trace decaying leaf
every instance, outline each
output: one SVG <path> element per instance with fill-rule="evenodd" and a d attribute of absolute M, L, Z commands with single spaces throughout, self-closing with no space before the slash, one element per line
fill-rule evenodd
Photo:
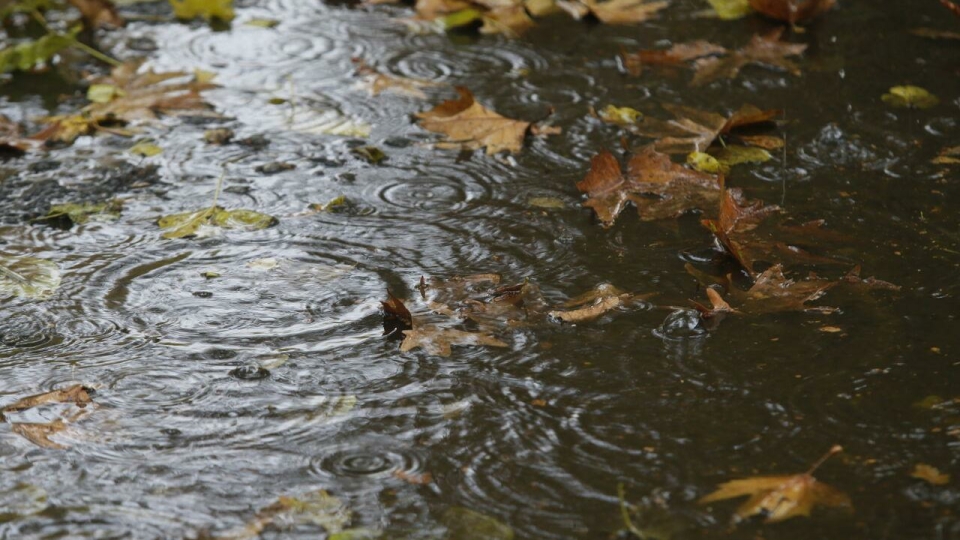
<path fill-rule="evenodd" d="M 312 525 L 323 529 L 329 536 L 343 531 L 352 518 L 352 513 L 341 500 L 322 489 L 297 497 L 281 496 L 272 504 L 259 511 L 254 518 L 243 527 L 214 537 L 218 540 L 252 540 L 260 537 L 261 533 L 270 525 L 282 529 L 287 529 L 300 525 Z"/>
<path fill-rule="evenodd" d="M 755 64 L 784 70 L 794 75 L 800 75 L 801 71 L 798 65 L 787 57 L 800 55 L 808 46 L 804 44 L 796 44 L 780 41 L 784 28 L 779 28 L 765 35 L 755 35 L 745 47 L 731 52 L 727 55 L 722 57 L 708 57 L 700 58 L 694 62 L 695 74 L 690 85 L 699 86 L 724 78 L 732 79 L 737 77 L 743 67 Z"/>
<path fill-rule="evenodd" d="M 59 225 L 68 228 L 75 224 L 84 224 L 90 222 L 101 222 L 114 221 L 120 217 L 123 204 L 121 200 L 117 199 L 101 203 L 67 203 L 52 205 L 48 213 L 38 220 L 51 224 Z"/>
<path fill-rule="evenodd" d="M 188 20 L 200 17 L 209 20 L 214 18 L 227 22 L 232 21 L 235 15 L 233 9 L 233 0 L 169 0 L 175 16 L 179 19 Z"/>
<path fill-rule="evenodd" d="M 99 129 L 118 133 L 111 125 L 156 121 L 159 114 L 174 115 L 203 110 L 209 108 L 200 95 L 202 91 L 216 87 L 211 83 L 198 80 L 195 74 L 183 72 L 139 72 L 141 61 L 131 61 L 114 68 L 109 77 L 97 79 L 91 83 L 100 87 L 94 97 L 98 100 L 84 107 L 79 114 L 50 117 L 44 120 L 50 125 L 32 138 L 71 142 L 79 136 L 89 134 Z"/>
<path fill-rule="evenodd" d="M 947 147 L 942 149 L 937 157 L 932 160 L 932 163 L 946 165 L 955 165 L 960 164 L 960 146 L 955 146 L 951 147 Z"/>
<path fill-rule="evenodd" d="M 888 93 L 884 94 L 882 97 L 883 102 L 896 107 L 925 109 L 935 106 L 940 103 L 938 98 L 925 89 L 917 86 L 908 85 L 904 86 L 897 86 L 890 88 Z"/>
<path fill-rule="evenodd" d="M 675 117 L 671 120 L 666 121 L 651 117 L 646 118 L 634 126 L 633 130 L 643 136 L 657 139 L 654 144 L 657 151 L 672 154 L 678 153 L 705 152 L 720 135 L 730 134 L 737 129 L 755 126 L 772 122 L 782 111 L 774 109 L 762 110 L 752 105 L 744 105 L 729 117 L 685 106 L 672 104 L 663 104 L 662 107 Z"/>
<path fill-rule="evenodd" d="M 400 346 L 400 352 L 406 352 L 418 348 L 423 348 L 427 353 L 446 357 L 452 354 L 452 345 L 503 347 L 507 348 L 508 344 L 492 336 L 482 333 L 466 331 L 432 325 L 417 325 L 411 330 L 403 331 L 404 339 Z"/>
<path fill-rule="evenodd" d="M 381 301 L 384 317 L 384 334 L 388 335 L 398 331 L 409 330 L 413 328 L 413 319 L 411 314 L 401 300 L 396 297 L 388 290 L 388 301 Z"/>
<path fill-rule="evenodd" d="M 582 205 L 594 209 L 603 227 L 610 227 L 629 201 L 636 206 L 641 219 L 646 221 L 672 218 L 694 209 L 714 208 L 720 195 L 720 185 L 715 177 L 672 163 L 668 155 L 657 152 L 651 145 L 641 149 L 631 157 L 626 170 L 622 172 L 617 157 L 605 150 L 593 157 L 590 170 L 584 179 L 577 183 L 578 189 L 589 197 Z"/>
<path fill-rule="evenodd" d="M 693 42 L 676 44 L 666 50 L 642 50 L 636 53 L 621 53 L 621 58 L 629 73 L 634 76 L 639 76 L 646 65 L 675 65 L 707 56 L 724 54 L 728 52 L 726 48 L 703 40 L 698 40 Z"/>
<path fill-rule="evenodd" d="M 752 287 L 745 292 L 731 285 L 731 280 L 727 279 L 728 284 L 727 293 L 737 307 L 736 311 L 754 315 L 793 311 L 815 311 L 823 313 L 832 313 L 837 309 L 829 307 L 807 305 L 821 297 L 839 282 L 812 277 L 797 281 L 784 277 L 782 265 L 776 265 L 767 269 L 757 277 Z M 710 312 L 715 313 L 719 303 L 711 296 L 711 302 L 714 307 Z M 719 293 L 713 292 L 719 298 Z M 731 306 L 726 304 L 727 309 Z"/>
<path fill-rule="evenodd" d="M 16 257 L 0 253 L 0 296 L 16 296 L 24 298 L 42 300 L 50 297 L 59 286 L 61 281 L 61 274 L 59 266 L 55 263 L 49 260 L 26 256 Z"/>
<path fill-rule="evenodd" d="M 372 96 L 376 96 L 383 92 L 391 92 L 425 100 L 427 96 L 422 89 L 439 86 L 434 82 L 385 74 L 378 71 L 362 60 L 356 58 L 354 61 L 357 66 L 357 74 L 361 76 L 363 84 Z"/>
<path fill-rule="evenodd" d="M 563 309 L 552 310 L 547 314 L 554 319 L 566 323 L 574 323 L 589 322 L 615 309 L 631 307 L 640 304 L 653 295 L 652 293 L 644 294 L 629 293 L 609 284 L 605 283 L 596 286 L 595 288 L 568 301 L 563 304 Z"/>
<path fill-rule="evenodd" d="M 799 516 L 809 516 L 812 509 L 817 506 L 835 507 L 852 509 L 852 503 L 847 495 L 836 489 L 815 479 L 811 473 L 830 456 L 843 450 L 840 446 L 835 446 L 805 473 L 785 476 L 762 476 L 730 481 L 720 485 L 716 491 L 702 498 L 698 502 L 703 504 L 750 495 L 749 499 L 738 508 L 733 518 L 735 522 L 757 515 L 763 516 L 768 524 Z"/>
<path fill-rule="evenodd" d="M 921 479 L 933 485 L 947 485 L 950 481 L 950 475 L 941 472 L 936 468 L 930 465 L 922 463 L 918 463 L 911 473 L 911 476 L 915 478 Z"/>
<path fill-rule="evenodd" d="M 441 519 L 443 525 L 447 527 L 447 539 L 452 540 L 467 540 L 472 539 L 481 540 L 513 540 L 514 532 L 510 527 L 491 517 L 462 507 L 452 507 L 445 511 Z"/>
<path fill-rule="evenodd" d="M 193 237 L 201 234 L 203 227 L 218 227 L 224 229 L 261 230 L 275 225 L 279 222 L 275 217 L 254 211 L 245 209 L 226 210 L 218 205 L 198 211 L 178 214 L 161 217 L 156 224 L 162 229 L 171 229 L 162 234 L 163 238 L 172 239 Z"/>
<path fill-rule="evenodd" d="M 493 154 L 502 151 L 517 153 L 522 149 L 524 139 L 531 126 L 530 122 L 516 120 L 504 117 L 476 102 L 471 92 L 463 87 L 456 87 L 461 98 L 443 102 L 432 110 L 416 114 L 423 128 L 445 135 L 447 140 L 437 143 L 437 147 L 470 150 L 486 147 L 487 154 Z"/>
<path fill-rule="evenodd" d="M 774 19 L 787 22 L 792 25 L 798 22 L 814 18 L 827 11 L 835 4 L 837 0 L 749 0 L 749 4 L 753 9 L 766 16 Z"/>
<path fill-rule="evenodd" d="M 63 449 L 67 446 L 50 439 L 51 437 L 66 430 L 69 424 L 77 422 L 86 416 L 88 412 L 87 405 L 95 405 L 90 395 L 92 389 L 79 385 L 74 385 L 69 387 L 22 398 L 15 402 L 0 409 L 0 422 L 11 421 L 7 416 L 46 405 L 57 404 L 70 404 L 74 406 L 72 412 L 63 412 L 60 417 L 45 423 L 10 422 L 12 431 L 40 447 L 51 449 Z"/>
<path fill-rule="evenodd" d="M 117 12 L 111 1 L 107 0 L 68 0 L 68 2 L 80 12 L 84 20 L 88 26 L 93 27 L 110 26 L 119 27 L 124 25 L 124 21 Z"/>

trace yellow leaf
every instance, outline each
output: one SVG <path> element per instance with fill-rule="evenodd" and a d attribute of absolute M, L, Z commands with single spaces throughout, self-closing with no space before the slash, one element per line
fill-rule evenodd
<path fill-rule="evenodd" d="M 933 107 L 939 103 L 939 99 L 934 95 L 923 88 L 906 84 L 905 86 L 896 86 L 889 89 L 889 93 L 883 95 L 882 100 L 886 103 L 893 106 L 907 108 L 919 108 L 923 109 Z"/>
<path fill-rule="evenodd" d="M 749 4 L 749 0 L 708 0 L 708 1 L 720 19 L 727 20 L 732 20 L 739 19 L 749 14 L 753 11 Z"/>
<path fill-rule="evenodd" d="M 950 475 L 942 473 L 936 468 L 926 464 L 921 463 L 916 465 L 911 474 L 912 477 L 924 480 L 933 485 L 944 485 L 950 482 Z"/>
<path fill-rule="evenodd" d="M 118 97 L 125 95 L 122 89 L 110 84 L 93 84 L 88 88 L 87 95 L 87 99 L 92 102 L 97 103 L 108 103 Z"/>
<path fill-rule="evenodd" d="M 174 15 L 179 19 L 187 20 L 199 17 L 209 20 L 215 18 L 227 22 L 231 21 L 235 16 L 232 5 L 233 0 L 169 0 L 174 12 Z"/>
<path fill-rule="evenodd" d="M 128 150 L 134 154 L 144 157 L 151 157 L 162 153 L 162 148 L 155 144 L 149 141 L 140 141 Z"/>
<path fill-rule="evenodd" d="M 608 105 L 597 113 L 600 119 L 606 122 L 617 124 L 623 126 L 636 124 L 635 123 L 644 116 L 641 112 L 629 107 L 619 107 L 612 105 Z"/>
<path fill-rule="evenodd" d="M 727 169 L 715 157 L 703 152 L 691 152 L 687 157 L 687 164 L 691 165 L 696 170 L 713 174 L 723 172 Z"/>

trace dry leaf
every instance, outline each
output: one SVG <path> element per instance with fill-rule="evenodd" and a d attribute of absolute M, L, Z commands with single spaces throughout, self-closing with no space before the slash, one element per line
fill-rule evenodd
<path fill-rule="evenodd" d="M 65 449 L 68 447 L 50 440 L 50 437 L 65 430 L 67 425 L 61 418 L 49 423 L 16 423 L 11 425 L 11 431 L 23 437 L 39 447 L 51 449 Z"/>
<path fill-rule="evenodd" d="M 664 1 L 632 0 L 609 0 L 600 2 L 595 0 L 580 0 L 597 19 L 606 24 L 633 24 L 646 21 L 656 16 L 658 12 L 668 6 L 670 2 Z"/>
<path fill-rule="evenodd" d="M 727 48 L 702 40 L 692 42 L 675 44 L 671 48 L 664 50 L 642 50 L 636 53 L 621 53 L 621 58 L 630 75 L 640 76 L 644 65 L 674 65 L 704 57 L 728 53 Z"/>
<path fill-rule="evenodd" d="M 837 2 L 834 0 L 749 0 L 750 6 L 759 13 L 774 19 L 787 22 L 792 25 L 799 21 L 811 19 L 829 10 Z"/>
<path fill-rule="evenodd" d="M 82 385 L 74 385 L 66 388 L 43 393 L 22 398 L 15 402 L 0 409 L 0 420 L 2 420 L 4 414 L 21 411 L 52 403 L 72 403 L 80 407 L 82 407 L 93 402 L 90 396 L 91 389 Z"/>
<path fill-rule="evenodd" d="M 847 495 L 836 489 L 815 479 L 811 474 L 827 458 L 843 449 L 835 445 L 827 454 L 805 473 L 795 475 L 781 476 L 754 477 L 730 481 L 720 485 L 716 491 L 702 498 L 698 502 L 702 504 L 749 495 L 749 499 L 738 508 L 733 518 L 735 522 L 757 515 L 764 516 L 767 523 L 782 521 L 797 516 L 809 516 L 812 509 L 817 506 L 852 508 L 852 503 Z"/>
<path fill-rule="evenodd" d="M 81 385 L 74 385 L 69 387 L 26 397 L 0 409 L 0 422 L 7 421 L 6 415 L 50 404 L 73 404 L 76 408 L 72 414 L 66 414 L 48 423 L 31 423 L 11 422 L 11 430 L 15 433 L 22 436 L 38 446 L 51 449 L 63 449 L 67 447 L 51 440 L 50 437 L 64 431 L 69 424 L 81 420 L 87 413 L 86 405 L 94 404 L 89 394 L 92 390 Z"/>
<path fill-rule="evenodd" d="M 477 103 L 469 90 L 463 87 L 456 87 L 461 98 L 443 102 L 432 110 L 416 114 L 421 126 L 425 129 L 446 135 L 447 139 L 437 145 L 438 147 L 470 150 L 486 147 L 486 154 L 493 154 L 503 150 L 516 153 L 522 149 L 524 139 L 531 123 L 504 117 Z"/>
<path fill-rule="evenodd" d="M 919 463 L 915 467 L 911 474 L 912 477 L 924 480 L 933 485 L 945 485 L 949 483 L 951 475 L 942 473 L 936 468 L 927 464 Z"/>
<path fill-rule="evenodd" d="M 651 145 L 641 149 L 631 158 L 625 172 L 621 172 L 620 165 L 613 153 L 605 150 L 593 157 L 590 170 L 584 179 L 577 183 L 578 189 L 589 197 L 582 205 L 594 209 L 603 226 L 610 227 L 629 201 L 637 207 L 641 219 L 647 221 L 676 217 L 689 210 L 711 208 L 716 204 L 720 193 L 720 185 L 715 177 L 672 163 L 667 155 L 657 152 Z"/>
<path fill-rule="evenodd" d="M 428 98 L 422 89 L 439 86 L 433 82 L 384 74 L 377 71 L 371 66 L 359 59 L 353 59 L 357 66 L 357 74 L 363 77 L 363 82 L 372 96 L 376 96 L 383 92 L 391 92 L 421 99 Z"/>
<path fill-rule="evenodd" d="M 723 57 L 711 57 L 698 59 L 694 64 L 696 72 L 691 82 L 692 86 L 698 86 L 724 78 L 735 79 L 743 67 L 754 64 L 781 69 L 795 75 L 800 75 L 800 69 L 798 65 L 786 57 L 801 55 L 808 45 L 788 43 L 780 40 L 783 32 L 783 27 L 765 35 L 756 34 L 746 46 Z"/>
<path fill-rule="evenodd" d="M 674 119 L 668 121 L 647 117 L 632 129 L 643 136 L 657 139 L 655 146 L 657 151 L 673 154 L 677 153 L 704 152 L 720 134 L 728 134 L 739 128 L 754 126 L 770 122 L 783 112 L 775 109 L 762 110 L 752 105 L 744 105 L 728 118 L 721 115 L 681 105 L 663 104 L 663 108 L 673 115 Z"/>
<path fill-rule="evenodd" d="M 624 291 L 610 284 L 604 283 L 587 292 L 567 301 L 563 304 L 564 310 L 552 310 L 547 314 L 551 317 L 564 323 L 578 323 L 592 321 L 606 313 L 621 307 L 630 307 L 640 303 L 654 294 L 635 294 Z"/>
<path fill-rule="evenodd" d="M 451 355 L 453 345 L 488 346 L 495 347 L 507 347 L 508 344 L 489 335 L 482 333 L 469 332 L 450 328 L 446 328 L 433 325 L 418 325 L 413 329 L 404 331 L 404 339 L 400 346 L 400 352 L 406 352 L 418 348 L 423 348 L 427 353 L 446 357 Z"/>

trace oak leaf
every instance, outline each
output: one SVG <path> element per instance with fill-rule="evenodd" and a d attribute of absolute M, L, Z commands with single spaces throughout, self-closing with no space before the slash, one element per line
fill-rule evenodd
<path fill-rule="evenodd" d="M 795 75 L 800 75 L 800 69 L 798 65 L 787 57 L 800 55 L 808 46 L 804 44 L 796 44 L 780 41 L 784 29 L 780 28 L 765 35 L 754 35 L 748 44 L 742 48 L 731 52 L 727 56 L 699 58 L 694 64 L 695 74 L 691 82 L 691 86 L 698 86 L 724 78 L 735 79 L 743 67 L 754 64 L 780 69 Z"/>
<path fill-rule="evenodd" d="M 654 144 L 657 151 L 672 154 L 676 153 L 705 152 L 718 136 L 728 134 L 737 129 L 771 122 L 783 112 L 776 109 L 762 110 L 747 103 L 728 117 L 682 105 L 662 104 L 663 108 L 675 117 L 667 121 L 647 116 L 642 122 L 637 123 L 633 130 L 643 136 L 657 139 Z"/>
<path fill-rule="evenodd" d="M 837 0 L 749 0 L 750 6 L 758 12 L 768 17 L 793 24 L 797 22 L 814 18 L 827 11 L 835 4 Z"/>
<path fill-rule="evenodd" d="M 753 315 L 793 311 L 815 311 L 823 313 L 832 313 L 837 310 L 831 307 L 806 305 L 823 296 L 831 288 L 840 283 L 812 276 L 799 281 L 786 278 L 781 265 L 776 265 L 767 269 L 757 277 L 750 289 L 744 291 L 734 286 L 728 275 L 724 281 L 727 291 L 727 295 L 733 302 L 735 309 L 725 302 L 718 292 L 708 293 L 713 307 L 705 309 L 700 304 L 695 305 L 703 318 L 708 318 L 722 312 L 735 311 Z M 688 273 L 693 268 L 687 264 Z M 699 275 L 694 270 L 693 275 Z"/>
<path fill-rule="evenodd" d="M 720 195 L 720 184 L 714 176 L 686 168 L 672 162 L 668 156 L 656 151 L 651 145 L 641 149 L 630 158 L 626 171 L 622 172 L 617 158 L 606 149 L 592 158 L 590 171 L 577 185 L 578 189 L 589 197 L 582 205 L 594 209 L 603 226 L 610 227 L 629 201 L 636 206 L 641 219 L 646 221 L 673 218 L 693 209 L 704 209 L 714 207 Z"/>
<path fill-rule="evenodd" d="M 516 120 L 502 116 L 476 102 L 473 95 L 467 88 L 457 87 L 460 99 L 444 101 L 431 110 L 416 114 L 423 128 L 445 135 L 447 139 L 437 144 L 437 147 L 470 150 L 486 147 L 486 154 L 493 154 L 503 150 L 517 154 L 522 148 L 524 139 L 531 126 L 531 122 Z"/>
<path fill-rule="evenodd" d="M 589 322 L 615 309 L 635 306 L 654 295 L 652 294 L 636 294 L 627 292 L 607 283 L 596 285 L 595 288 L 565 302 L 562 309 L 553 310 L 548 313 L 550 317 L 565 323 L 574 323 Z"/>
<path fill-rule="evenodd" d="M 739 507 L 733 517 L 734 522 L 758 515 L 764 516 L 767 523 L 777 522 L 799 516 L 809 516 L 813 508 L 817 506 L 838 507 L 852 509 L 852 503 L 846 494 L 815 479 L 811 473 L 828 457 L 843 450 L 840 446 L 835 446 L 827 454 L 805 473 L 793 475 L 753 477 L 730 481 L 720 485 L 716 491 L 702 498 L 698 502 L 703 504 L 750 495 L 750 498 Z"/>

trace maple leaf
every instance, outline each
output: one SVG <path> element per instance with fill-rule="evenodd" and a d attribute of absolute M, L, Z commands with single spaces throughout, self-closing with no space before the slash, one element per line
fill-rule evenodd
<path fill-rule="evenodd" d="M 89 27 L 95 27 L 110 26 L 119 27 L 125 25 L 124 20 L 120 17 L 112 3 L 108 0 L 67 0 L 69 4 L 75 7 L 80 12 L 83 19 Z"/>
<path fill-rule="evenodd" d="M 466 87 L 455 87 L 461 98 L 443 102 L 429 111 L 415 114 L 423 128 L 445 135 L 448 139 L 438 144 L 437 147 L 470 150 L 486 147 L 486 154 L 493 154 L 503 150 L 517 154 L 522 148 L 524 139 L 532 123 L 504 117 L 476 102 L 471 92 Z"/>
<path fill-rule="evenodd" d="M 666 121 L 655 118 L 648 117 L 633 127 L 634 131 L 643 136 L 657 139 L 654 144 L 657 151 L 672 154 L 677 153 L 704 152 L 719 135 L 731 133 L 735 129 L 766 123 L 771 121 L 783 111 L 774 109 L 762 110 L 752 105 L 745 104 L 729 117 L 681 105 L 663 104 L 662 107 L 674 116 L 673 120 Z"/>
<path fill-rule="evenodd" d="M 642 50 L 636 53 L 621 52 L 620 56 L 629 74 L 635 76 L 640 76 L 644 65 L 674 65 L 708 56 L 723 54 L 728 52 L 726 48 L 703 40 L 697 40 L 692 42 L 676 44 L 666 50 Z"/>
<path fill-rule="evenodd" d="M 564 323 L 573 323 L 588 322 L 597 318 L 610 311 L 623 307 L 630 307 L 641 303 L 654 294 L 635 294 L 624 291 L 610 284 L 605 283 L 598 285 L 593 289 L 567 301 L 563 304 L 564 310 L 552 310 L 547 314 L 551 317 Z"/>
<path fill-rule="evenodd" d="M 786 57 L 800 55 L 808 46 L 804 44 L 794 44 L 780 41 L 784 28 L 779 28 L 765 35 L 756 34 L 745 47 L 731 52 L 727 56 L 699 58 L 694 64 L 695 74 L 691 82 L 691 86 L 699 86 L 723 78 L 735 79 L 743 67 L 754 64 L 781 69 L 795 75 L 800 75 L 800 69 L 798 65 Z"/>
<path fill-rule="evenodd" d="M 86 106 L 77 115 L 57 116 L 44 119 L 50 125 L 32 138 L 43 140 L 56 140 L 71 143 L 77 136 L 91 133 L 108 125 L 117 123 L 126 124 L 135 122 L 156 120 L 159 114 L 175 115 L 209 108 L 200 95 L 202 91 L 217 87 L 213 83 L 198 81 L 195 75 L 182 72 L 138 72 L 142 61 L 130 61 L 112 69 L 111 76 L 93 80 L 91 88 L 99 86 L 101 90 L 111 90 L 97 95 L 98 100 Z"/>
<path fill-rule="evenodd" d="M 797 22 L 813 18 L 829 10 L 835 4 L 837 0 L 749 0 L 750 6 L 758 12 L 768 17 L 793 24 Z"/>
<path fill-rule="evenodd" d="M 667 155 L 657 152 L 651 145 L 641 149 L 630 158 L 626 172 L 621 172 L 619 161 L 613 154 L 605 150 L 593 157 L 590 170 L 584 179 L 577 183 L 577 188 L 589 197 L 582 205 L 594 209 L 603 226 L 610 227 L 629 201 L 636 206 L 641 219 L 647 221 L 676 217 L 690 210 L 709 208 L 715 206 L 720 193 L 720 184 L 714 176 L 686 168 L 671 162 Z"/>
<path fill-rule="evenodd" d="M 750 495 L 750 498 L 739 507 L 733 517 L 735 522 L 757 515 L 765 516 L 766 523 L 782 521 L 797 516 L 809 516 L 812 509 L 817 506 L 837 507 L 852 509 L 852 503 L 846 494 L 815 479 L 812 474 L 820 464 L 833 454 L 843 451 L 840 446 L 835 446 L 806 472 L 794 475 L 753 477 L 730 481 L 720 485 L 716 491 L 700 499 L 698 503 L 703 504 Z"/>
<path fill-rule="evenodd" d="M 722 246 L 750 275 L 756 275 L 755 263 L 760 262 L 794 264 L 839 264 L 837 260 L 812 254 L 800 247 L 777 238 L 778 233 L 808 240 L 821 231 L 822 222 L 811 222 L 799 227 L 783 227 L 774 232 L 759 230 L 761 223 L 769 217 L 782 211 L 781 207 L 774 205 L 765 205 L 760 201 L 747 202 L 739 189 L 725 189 L 720 198 L 720 211 L 717 219 L 705 219 L 700 222 L 715 235 Z"/>

